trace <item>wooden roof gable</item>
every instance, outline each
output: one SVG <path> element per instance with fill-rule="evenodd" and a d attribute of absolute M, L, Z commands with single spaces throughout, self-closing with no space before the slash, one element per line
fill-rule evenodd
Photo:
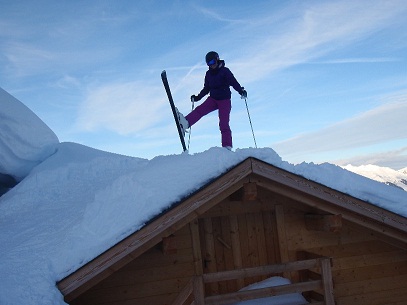
<path fill-rule="evenodd" d="M 322 185 L 253 158 L 249 158 L 238 165 L 156 218 L 137 232 L 135 232 L 82 267 L 59 282 L 58 286 L 67 301 L 72 300 L 152 247 L 161 241 L 163 237 L 168 236 L 204 213 L 221 201 L 241 188 L 247 183 L 252 182 L 275 193 L 290 198 L 328 213 L 336 215 L 341 214 L 344 219 L 359 224 L 400 243 L 407 249 L 407 218 L 401 216 Z"/>

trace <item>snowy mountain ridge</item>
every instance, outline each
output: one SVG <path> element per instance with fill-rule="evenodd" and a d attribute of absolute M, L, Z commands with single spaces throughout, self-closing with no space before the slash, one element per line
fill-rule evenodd
<path fill-rule="evenodd" d="M 384 183 L 388 185 L 400 188 L 407 191 L 407 167 L 399 170 L 398 171 L 387 167 L 383 167 L 375 165 L 368 165 L 354 166 L 350 164 L 342 167 L 347 170 L 363 176 L 368 178 L 374 180 Z"/>

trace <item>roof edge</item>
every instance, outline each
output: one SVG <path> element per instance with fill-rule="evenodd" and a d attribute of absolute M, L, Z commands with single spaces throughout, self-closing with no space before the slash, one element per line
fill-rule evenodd
<path fill-rule="evenodd" d="M 329 187 L 301 176 L 277 167 L 273 166 L 260 160 L 253 158 L 252 165 L 252 172 L 262 178 L 272 180 L 284 186 L 285 189 L 292 189 L 296 190 L 301 198 L 305 199 L 304 195 L 308 196 L 308 205 L 315 205 L 314 200 L 331 204 L 338 210 L 347 211 L 364 219 L 368 218 L 381 224 L 385 224 L 404 233 L 407 233 L 407 218 L 378 206 Z M 282 189 L 276 189 L 275 192 L 284 192 L 286 196 L 290 196 Z"/>

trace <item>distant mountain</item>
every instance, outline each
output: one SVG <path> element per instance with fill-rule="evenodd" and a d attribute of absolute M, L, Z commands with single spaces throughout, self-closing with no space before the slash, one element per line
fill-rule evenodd
<path fill-rule="evenodd" d="M 346 165 L 348 166 L 343 166 L 343 168 L 350 171 L 355 173 L 380 182 L 396 187 L 400 188 L 407 191 L 407 167 L 397 171 L 387 167 L 382 167 L 374 165 L 364 165 L 360 166 Z"/>

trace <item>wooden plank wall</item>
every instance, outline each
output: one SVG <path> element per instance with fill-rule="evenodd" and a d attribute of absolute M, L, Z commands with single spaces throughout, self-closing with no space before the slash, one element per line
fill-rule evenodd
<path fill-rule="evenodd" d="M 303 211 L 298 206 L 294 208 L 286 208 L 285 218 L 287 233 L 288 252 L 291 259 L 295 259 L 297 250 L 305 250 L 319 255 L 333 257 L 333 275 L 335 299 L 337 305 L 357 304 L 362 305 L 407 304 L 407 254 L 406 250 L 398 248 L 387 243 L 368 230 L 358 225 L 344 221 L 342 229 L 339 233 L 312 231 L 306 230 Z"/>
<path fill-rule="evenodd" d="M 169 245 L 174 244 L 177 252 L 164 254 L 159 246 L 151 249 L 80 296 L 69 304 L 76 305 L 113 305 L 142 304 L 161 305 L 170 304 L 183 289 L 194 274 L 198 274 L 273 264 L 280 262 L 280 253 L 278 242 L 276 219 L 272 204 L 256 201 L 245 202 L 226 199 L 186 227 L 174 233 Z M 207 284 L 205 294 L 210 295 L 235 291 L 249 284 L 265 279 L 265 276 L 223 282 Z M 191 235 L 200 237 L 198 244 L 193 245 Z"/>
<path fill-rule="evenodd" d="M 172 242 L 176 247 L 176 252 L 167 254 L 163 253 L 161 243 L 148 251 L 83 294 L 71 303 L 73 305 L 93 305 L 97 304 L 112 305 L 123 305 L 138 304 L 161 305 L 171 304 L 171 302 L 185 286 L 194 274 L 195 269 L 189 225 L 174 233 Z"/>
<path fill-rule="evenodd" d="M 275 242 L 275 218 L 272 211 L 259 212 L 225 216 L 211 217 L 200 219 L 200 225 L 201 245 L 204 263 L 204 273 L 207 273 L 273 264 L 280 262 L 278 245 Z M 267 277 L 261 277 L 247 278 L 243 280 L 214 283 L 207 284 L 206 289 L 206 296 L 236 291 L 245 286 L 264 279 Z M 240 205 L 236 201 L 235 205 Z"/>

